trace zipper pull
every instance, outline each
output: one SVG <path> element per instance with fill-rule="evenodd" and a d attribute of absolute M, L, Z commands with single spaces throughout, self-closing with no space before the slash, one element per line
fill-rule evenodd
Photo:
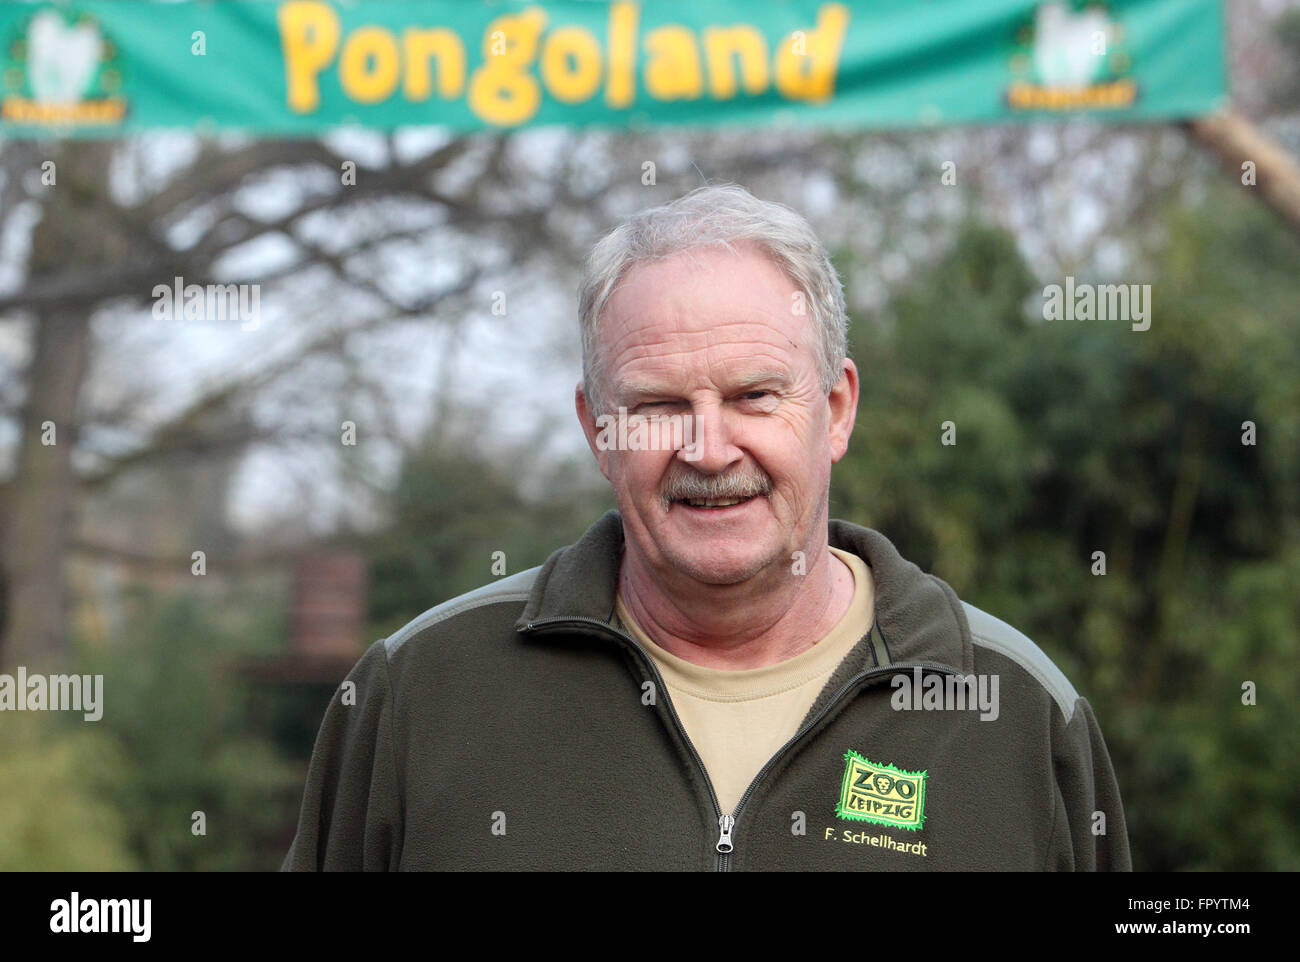
<path fill-rule="evenodd" d="M 729 815 L 724 815 L 719 818 L 720 832 L 720 836 L 716 846 L 716 851 L 723 854 L 729 853 L 733 850 L 732 833 L 735 822 L 734 816 Z"/>

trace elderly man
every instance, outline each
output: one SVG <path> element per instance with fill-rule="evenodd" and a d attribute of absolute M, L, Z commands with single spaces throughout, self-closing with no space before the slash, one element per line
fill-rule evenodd
<path fill-rule="evenodd" d="M 959 600 L 949 585 L 911 565 L 879 532 L 827 517 L 831 467 L 846 451 L 856 416 L 859 373 L 846 355 L 846 315 L 839 277 L 813 231 L 799 214 L 730 185 L 702 188 L 667 206 L 642 212 L 601 240 L 588 259 L 580 293 L 584 372 L 575 396 L 579 420 L 618 504 L 575 544 L 555 552 L 545 563 L 437 606 L 368 651 L 331 702 L 321 727 L 287 869 L 605 869 L 1118 870 L 1130 868 L 1124 816 L 1110 761 L 1091 708 L 1041 650 L 1015 629 Z M 670 422 L 672 443 L 625 443 Z"/>

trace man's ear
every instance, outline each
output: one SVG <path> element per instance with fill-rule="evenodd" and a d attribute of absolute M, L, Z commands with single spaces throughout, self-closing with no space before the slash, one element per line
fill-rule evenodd
<path fill-rule="evenodd" d="M 606 432 L 594 413 L 585 392 L 583 383 L 579 381 L 575 389 L 575 409 L 588 444 L 603 475 L 610 480 L 609 446 L 598 442 Z"/>
<path fill-rule="evenodd" d="M 846 452 L 855 422 L 859 393 L 858 373 L 854 362 L 846 357 L 843 362 L 843 369 L 839 380 L 832 389 L 828 398 L 830 412 L 829 439 L 833 463 L 838 462 Z"/>

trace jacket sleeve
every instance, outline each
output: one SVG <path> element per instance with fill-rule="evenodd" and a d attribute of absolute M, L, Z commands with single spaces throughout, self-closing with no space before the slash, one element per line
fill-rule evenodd
<path fill-rule="evenodd" d="M 1053 841 L 1046 869 L 1082 871 L 1132 871 L 1132 866 L 1125 819 L 1119 789 L 1106 745 L 1090 705 L 1085 698 L 1078 697 L 1072 718 L 1066 726 L 1062 717 L 1054 736 L 1053 760 L 1057 794 Z"/>
<path fill-rule="evenodd" d="M 399 861 L 402 835 L 402 805 L 396 770 L 393 731 L 393 699 L 385 646 L 381 640 L 370 647 L 329 702 L 313 751 L 295 837 L 281 867 L 281 871 L 373 871 L 396 870 Z"/>

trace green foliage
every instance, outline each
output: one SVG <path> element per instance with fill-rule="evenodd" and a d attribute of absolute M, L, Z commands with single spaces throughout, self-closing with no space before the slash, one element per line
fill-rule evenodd
<path fill-rule="evenodd" d="M 963 597 L 1021 628 L 1048 652 L 1096 708 L 1120 777 L 1137 869 L 1300 868 L 1300 770 L 1294 734 L 1300 727 L 1295 645 L 1300 633 L 1300 380 L 1299 244 L 1269 213 L 1236 197 L 1215 195 L 1206 209 L 1168 213 L 1168 242 L 1145 277 L 1076 278 L 1076 282 L 1152 284 L 1152 329 L 1135 333 L 1125 321 L 1042 321 L 1043 290 L 1028 273 L 1011 236 L 978 224 L 963 224 L 946 256 L 879 315 L 857 321 L 854 348 L 864 384 L 853 444 L 834 476 L 831 513 L 881 529 L 912 559 L 950 581 Z M 941 422 L 955 422 L 957 445 L 940 445 Z M 1257 683 L 1259 704 L 1243 706 L 1241 685 Z M 1091 574 L 1094 551 L 1106 552 L 1106 576 Z M 1258 444 L 1242 444 L 1244 421 L 1256 423 Z"/>
<path fill-rule="evenodd" d="M 50 713 L 31 715 L 15 714 L 5 719 L 0 746 L 0 871 L 130 871 L 138 866 L 124 842 L 125 827 L 120 811 L 103 797 L 132 771 L 128 760 L 114 737 L 90 723 L 68 722 Z"/>
<path fill-rule="evenodd" d="M 394 522 L 372 543 L 370 617 L 376 637 L 389 634 L 429 607 L 501 577 L 493 568 L 494 552 L 503 552 L 506 575 L 543 563 L 554 550 L 577 539 L 600 514 L 614 506 L 607 488 L 593 491 L 574 463 L 539 469 L 520 452 L 491 455 L 467 442 L 429 446 L 410 457 L 404 466 L 394 500 Z M 524 482 L 532 478 L 543 491 L 540 496 L 525 492 Z"/>
<path fill-rule="evenodd" d="M 245 629 L 249 618 L 230 620 L 228 613 L 207 609 L 197 598 L 180 596 L 159 603 L 133 630 L 134 641 L 127 649 L 100 656 L 90 671 L 104 673 L 104 718 L 97 724 L 118 740 L 130 765 L 114 783 L 110 796 L 124 817 L 126 841 L 143 866 L 151 870 L 264 870 L 277 868 L 288 841 L 281 838 L 285 825 L 293 822 L 302 789 L 303 769 L 279 756 L 268 734 L 255 722 L 261 714 L 253 699 L 266 696 L 240 680 L 231 655 L 267 646 Z M 204 813 L 206 835 L 192 834 L 194 812 Z"/>

